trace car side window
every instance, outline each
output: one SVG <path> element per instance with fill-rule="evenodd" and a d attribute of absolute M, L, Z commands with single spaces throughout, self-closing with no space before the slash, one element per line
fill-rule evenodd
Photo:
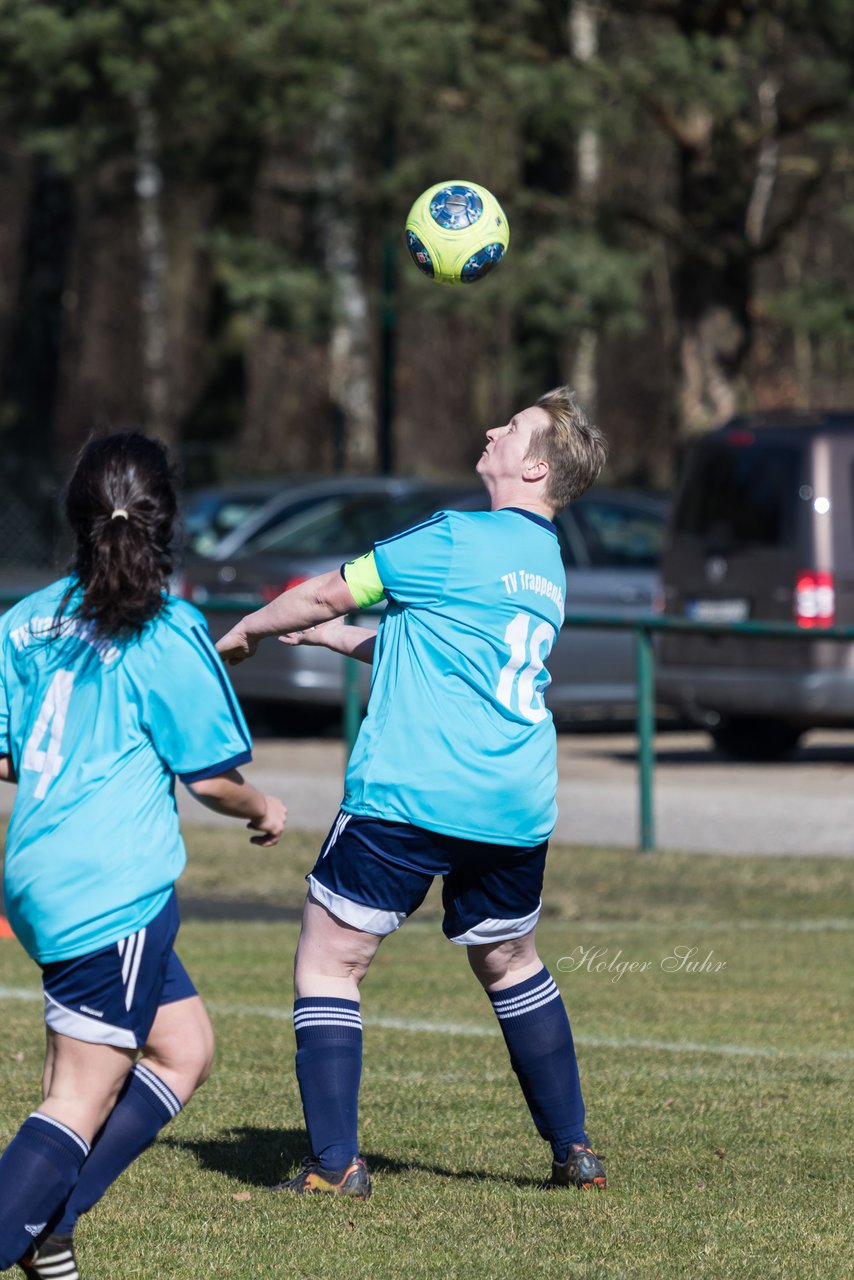
<path fill-rule="evenodd" d="M 575 505 L 571 512 L 584 543 L 586 559 L 580 562 L 595 568 L 654 568 L 659 562 L 664 534 L 665 512 L 628 502 L 601 502 L 591 498 Z"/>
<path fill-rule="evenodd" d="M 574 516 L 567 510 L 558 516 L 555 522 L 560 551 L 563 562 L 566 567 L 587 567 L 589 562 L 583 536 L 577 525 Z"/>

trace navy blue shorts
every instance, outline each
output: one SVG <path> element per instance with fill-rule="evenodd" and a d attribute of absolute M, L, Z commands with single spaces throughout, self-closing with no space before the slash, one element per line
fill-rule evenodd
<path fill-rule="evenodd" d="M 42 966 L 46 1024 L 55 1031 L 79 1040 L 132 1049 L 144 1046 L 160 1006 L 194 996 L 197 991 L 173 948 L 180 922 L 176 895 L 174 890 L 163 909 L 143 928 L 119 942 L 84 956 L 49 963 Z"/>
<path fill-rule="evenodd" d="M 380 937 L 393 932 L 421 905 L 435 876 L 443 876 L 444 935 L 461 945 L 496 943 L 523 936 L 537 925 L 548 841 L 532 847 L 498 845 L 446 836 L 408 824 L 342 813 L 337 817 L 308 880 L 312 896 L 342 922 Z"/>

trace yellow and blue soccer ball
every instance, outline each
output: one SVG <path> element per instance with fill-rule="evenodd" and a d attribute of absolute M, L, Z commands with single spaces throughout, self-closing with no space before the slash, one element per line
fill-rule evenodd
<path fill-rule="evenodd" d="M 487 189 L 472 182 L 453 180 L 438 184 L 423 192 L 413 204 L 406 221 L 405 232 L 409 252 L 418 269 L 427 277 L 443 284 L 469 284 L 481 279 L 501 261 L 509 245 L 509 224 L 501 205 Z"/>

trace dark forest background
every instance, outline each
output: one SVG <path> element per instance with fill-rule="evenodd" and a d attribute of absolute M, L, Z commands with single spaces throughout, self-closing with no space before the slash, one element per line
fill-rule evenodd
<path fill-rule="evenodd" d="M 189 484 L 278 472 L 391 470 L 428 475 L 459 473 L 473 464 L 483 430 L 557 382 L 574 382 L 611 438 L 610 480 L 665 488 L 672 480 L 681 441 L 741 410 L 854 405 L 854 237 L 854 1 L 844 0 L 346 0 L 0 0 L 0 482 L 5 505 L 35 506 L 90 429 L 137 425 L 163 436 L 180 452 Z M 510 217 L 512 245 L 501 269 L 473 287 L 449 289 L 422 278 L 406 256 L 402 230 L 407 208 L 423 187 L 456 176 L 493 189 Z"/>

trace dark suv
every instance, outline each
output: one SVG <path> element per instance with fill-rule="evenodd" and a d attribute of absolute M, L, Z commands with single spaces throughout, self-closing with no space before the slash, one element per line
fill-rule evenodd
<path fill-rule="evenodd" d="M 721 623 L 755 620 L 797 622 L 805 639 L 761 639 L 748 636 L 665 634 L 659 647 L 658 697 L 707 727 L 720 750 L 736 759 L 774 759 L 788 755 L 808 727 L 854 725 L 854 645 L 820 640 L 815 634 L 832 625 L 854 626 L 854 413 L 738 418 L 697 441 L 689 450 L 675 497 L 662 560 L 664 607 L 668 614 Z"/>

